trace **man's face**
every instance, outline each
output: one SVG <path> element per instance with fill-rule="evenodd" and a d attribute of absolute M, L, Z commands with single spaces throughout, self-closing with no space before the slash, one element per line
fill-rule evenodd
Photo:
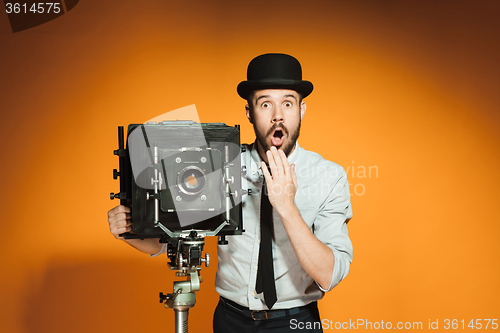
<path fill-rule="evenodd" d="M 257 139 L 259 155 L 267 162 L 265 152 L 273 146 L 282 150 L 287 156 L 293 152 L 296 141 L 299 135 L 301 120 L 306 112 L 306 105 L 304 101 L 300 101 L 299 95 L 296 91 L 290 90 L 269 89 L 265 90 L 259 90 L 254 92 L 251 105 L 246 105 L 246 114 L 250 121 L 253 125 Z"/>

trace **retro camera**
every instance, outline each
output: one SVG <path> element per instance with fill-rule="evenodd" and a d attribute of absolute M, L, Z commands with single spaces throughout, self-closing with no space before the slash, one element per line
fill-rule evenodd
<path fill-rule="evenodd" d="M 171 270 L 177 270 L 176 275 L 188 279 L 174 282 L 174 292 L 167 294 L 160 293 L 160 302 L 165 302 L 165 307 L 175 309 L 175 332 L 188 332 L 188 309 L 194 306 L 196 301 L 194 292 L 199 290 L 201 281 L 200 272 L 202 263 L 209 267 L 209 254 L 202 254 L 206 236 L 219 236 L 219 244 L 227 244 L 226 235 L 237 235 L 242 233 L 242 195 L 247 194 L 241 187 L 240 131 L 238 126 L 230 127 L 222 123 L 197 124 L 191 121 L 165 121 L 160 123 L 132 124 L 128 126 L 126 146 L 123 127 L 118 128 L 119 148 L 113 152 L 119 156 L 120 170 L 113 170 L 113 178 L 120 178 L 120 193 L 111 193 L 111 199 L 120 199 L 121 204 L 130 206 L 132 211 L 133 232 L 122 234 L 124 238 L 159 238 L 161 243 L 167 243 L 167 253 Z"/>
<path fill-rule="evenodd" d="M 133 233 L 125 234 L 125 238 L 146 238 L 157 237 L 165 239 L 191 233 L 192 230 L 205 235 L 228 235 L 241 234 L 242 229 L 241 206 L 241 198 L 244 192 L 241 188 L 240 136 L 239 126 L 231 127 L 221 123 L 195 123 L 191 121 L 165 121 L 160 123 L 132 124 L 128 126 L 126 147 L 125 148 L 123 128 L 119 126 L 119 149 L 114 152 L 120 157 L 120 171 L 114 170 L 115 179 L 120 176 L 120 193 L 111 195 L 112 198 L 119 198 L 122 204 L 131 206 L 132 213 Z"/>

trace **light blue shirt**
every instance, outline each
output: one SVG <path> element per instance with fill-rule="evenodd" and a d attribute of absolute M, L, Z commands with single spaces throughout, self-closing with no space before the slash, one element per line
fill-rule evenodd
<path fill-rule="evenodd" d="M 273 241 L 273 259 L 277 297 L 277 301 L 272 310 L 302 306 L 322 298 L 325 292 L 330 290 L 347 276 L 352 258 L 352 244 L 348 236 L 347 223 L 352 216 L 349 187 L 346 173 L 342 167 L 324 159 L 320 155 L 302 148 L 297 143 L 293 152 L 288 158 L 290 164 L 295 164 L 298 186 L 295 203 L 303 219 L 317 238 L 332 250 L 335 260 L 333 273 L 328 289 L 323 289 L 308 275 L 299 262 L 278 214 L 273 209 L 273 217 L 275 237 Z M 242 165 L 246 166 L 247 171 L 243 179 L 242 188 L 252 189 L 252 195 L 243 197 L 243 227 L 245 232 L 241 235 L 227 237 L 229 245 L 218 245 L 218 256 L 219 262 L 215 285 L 217 291 L 220 295 L 252 310 L 266 310 L 263 294 L 256 294 L 255 289 L 259 253 L 260 231 L 260 196 L 263 180 L 263 176 L 260 166 L 261 159 L 254 145 L 246 146 L 246 151 L 242 153 Z"/>

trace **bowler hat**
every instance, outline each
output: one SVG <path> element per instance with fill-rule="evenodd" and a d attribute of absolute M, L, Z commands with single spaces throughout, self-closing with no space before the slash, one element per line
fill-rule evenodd
<path fill-rule="evenodd" d="M 303 99 L 313 91 L 313 84 L 308 81 L 302 80 L 302 70 L 299 61 L 295 58 L 286 54 L 270 53 L 257 56 L 249 63 L 247 71 L 247 81 L 241 81 L 236 90 L 241 98 L 247 99 L 250 93 L 256 90 L 269 89 L 287 89 L 294 90 L 300 93 Z"/>

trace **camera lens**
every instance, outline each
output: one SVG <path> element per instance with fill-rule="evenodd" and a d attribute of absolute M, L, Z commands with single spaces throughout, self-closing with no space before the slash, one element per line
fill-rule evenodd
<path fill-rule="evenodd" d="M 205 185 L 205 180 L 204 173 L 199 167 L 193 166 L 188 166 L 180 171 L 178 174 L 177 183 L 180 190 L 184 193 L 190 195 L 195 195 L 201 192 Z"/>

